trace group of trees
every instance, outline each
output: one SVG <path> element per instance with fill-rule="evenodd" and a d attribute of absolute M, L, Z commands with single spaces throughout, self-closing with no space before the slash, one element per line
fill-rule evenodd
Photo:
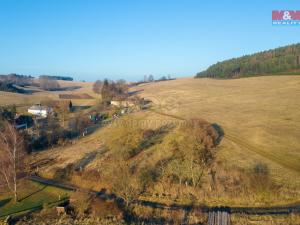
<path fill-rule="evenodd" d="M 39 85 L 41 89 L 49 91 L 53 91 L 58 90 L 60 89 L 60 85 L 59 84 L 56 80 L 47 78 L 48 77 L 40 77 L 39 80 Z"/>
<path fill-rule="evenodd" d="M 171 75 L 163 76 L 156 80 L 155 79 L 153 75 L 144 75 L 144 77 L 143 82 L 146 83 L 150 82 L 159 81 L 172 80 Z"/>
<path fill-rule="evenodd" d="M 45 149 L 50 147 L 51 148 L 58 145 L 64 145 L 68 143 L 73 139 L 81 135 L 84 131 L 91 123 L 90 119 L 85 115 L 79 114 L 72 118 L 68 119 L 66 124 L 63 126 L 60 122 L 57 117 L 49 116 L 47 119 L 36 126 L 34 133 L 27 133 L 25 138 L 27 145 L 26 149 L 29 154 L 32 151 L 37 151 Z"/>
<path fill-rule="evenodd" d="M 72 112 L 73 112 L 73 104 L 71 100 L 58 100 L 60 101 L 49 99 L 43 99 L 40 103 L 45 106 L 50 107 L 53 109 L 57 116 L 61 118 L 63 127 L 64 127 L 66 118 L 69 113 Z"/>
<path fill-rule="evenodd" d="M 26 92 L 22 89 L 17 87 L 32 86 L 39 86 L 41 89 L 51 91 L 59 90 L 60 86 L 57 80 L 60 80 L 73 81 L 73 77 L 61 76 L 55 76 L 43 75 L 39 76 L 38 82 L 36 82 L 32 76 L 13 74 L 10 74 L 6 75 L 0 75 L 0 91 L 15 92 L 21 93 Z"/>
<path fill-rule="evenodd" d="M 53 109 L 54 113 L 50 115 L 45 119 L 39 122 L 37 122 L 34 128 L 34 132 L 26 135 L 26 140 L 28 144 L 28 151 L 42 150 L 48 147 L 52 147 L 56 145 L 62 145 L 68 142 L 73 138 L 77 137 L 82 134 L 84 130 L 92 123 L 88 116 L 79 112 L 74 112 L 74 109 L 72 101 L 66 100 L 60 100 L 60 101 L 48 99 L 41 100 L 42 105 L 50 107 Z M 69 115 L 71 112 L 75 113 L 75 117 L 70 117 Z"/>
<path fill-rule="evenodd" d="M 153 82 L 155 80 L 153 75 L 144 75 L 144 77 L 143 81 L 146 82 Z"/>
<path fill-rule="evenodd" d="M 284 47 L 279 48 L 241 57 L 223 61 L 224 62 L 219 62 L 211 66 L 206 70 L 198 73 L 195 78 L 205 77 L 220 78 L 230 78 L 247 76 L 256 75 L 279 74 L 300 74 L 300 44 L 295 44 Z"/>
<path fill-rule="evenodd" d="M 40 75 L 39 78 L 45 78 L 51 80 L 62 80 L 69 81 L 73 81 L 73 78 L 68 76 L 58 76 L 44 75 Z"/>
<path fill-rule="evenodd" d="M 203 176 L 205 171 L 210 165 L 213 161 L 214 157 L 214 152 L 213 150 L 216 146 L 219 135 L 215 129 L 208 123 L 204 121 L 198 120 L 190 120 L 184 124 L 180 128 L 170 141 L 170 146 L 173 150 L 174 154 L 172 160 L 170 160 L 169 168 L 169 172 L 171 175 L 171 177 L 181 185 L 184 183 L 191 186 L 196 187 L 201 184 L 201 180 Z"/>
<path fill-rule="evenodd" d="M 30 85 L 34 84 L 33 83 L 33 77 L 24 75 L 13 74 L 9 74 L 7 75 L 0 75 L 0 91 L 12 92 L 21 93 L 25 92 L 23 89 L 19 88 L 18 87 L 18 86 L 22 87 Z"/>
<path fill-rule="evenodd" d="M 151 188 L 158 185 L 167 186 L 169 185 L 179 187 L 179 194 L 183 193 L 182 190 L 187 186 L 197 188 L 201 186 L 204 177 L 208 172 L 211 165 L 214 161 L 215 153 L 215 147 L 217 146 L 219 135 L 212 125 L 204 121 L 198 120 L 190 120 L 179 126 L 171 125 L 163 126 L 156 129 L 146 129 L 135 125 L 125 119 L 121 126 L 117 126 L 116 129 L 110 132 L 114 134 L 110 139 L 105 142 L 109 151 L 108 158 L 114 161 L 115 167 L 108 161 L 108 165 L 104 164 L 102 168 L 109 175 L 104 175 L 104 179 L 113 176 L 113 184 L 114 190 L 118 195 L 123 197 L 126 202 L 130 202 L 144 192 L 151 193 Z"/>
<path fill-rule="evenodd" d="M 33 77 L 31 76 L 23 75 L 13 74 L 10 74 L 6 75 L 0 75 L 0 82 L 4 82 L 9 83 L 20 86 L 28 86 L 33 84 Z"/>
<path fill-rule="evenodd" d="M 16 113 L 16 106 L 14 105 L 11 105 L 7 106 L 0 106 L 0 128 L 2 124 L 3 126 L 4 121 L 11 121 L 9 122 L 13 123 Z"/>
<path fill-rule="evenodd" d="M 11 92 L 19 93 L 23 93 L 24 91 L 25 90 L 16 87 L 13 83 L 6 81 L 0 81 L 0 91 Z"/>
<path fill-rule="evenodd" d="M 106 79 L 104 81 L 98 80 L 94 83 L 93 87 L 93 91 L 96 93 L 101 95 L 102 102 L 107 105 L 108 104 L 109 104 L 112 99 L 117 98 L 126 98 L 128 94 L 128 86 L 125 80 L 110 81 Z"/>

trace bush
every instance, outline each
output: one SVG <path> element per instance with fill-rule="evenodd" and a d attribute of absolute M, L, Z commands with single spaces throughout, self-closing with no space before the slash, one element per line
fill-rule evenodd
<path fill-rule="evenodd" d="M 71 205 L 73 207 L 75 214 L 78 218 L 82 217 L 90 213 L 92 197 L 88 194 L 80 192 L 75 192 L 70 196 L 71 202 L 72 200 Z"/>
<path fill-rule="evenodd" d="M 266 164 L 262 163 L 258 162 L 260 163 L 256 163 L 253 167 L 252 172 L 250 176 L 250 179 L 252 188 L 259 192 L 265 192 L 272 188 L 272 184 L 270 179 L 268 166 Z"/>
<path fill-rule="evenodd" d="M 70 180 L 71 177 L 74 171 L 74 169 L 73 171 L 74 168 L 73 164 L 68 164 L 66 167 L 57 169 L 54 175 L 54 179 L 60 181 L 66 181 Z"/>
<path fill-rule="evenodd" d="M 267 176 L 269 174 L 269 170 L 267 165 L 262 163 L 256 163 L 253 168 L 253 172 L 257 175 Z"/>
<path fill-rule="evenodd" d="M 157 180 L 159 176 L 159 175 L 156 170 L 152 168 L 144 167 L 141 171 L 139 175 L 139 179 L 140 183 L 141 186 L 143 191 L 146 191 L 146 189 L 152 186 Z"/>

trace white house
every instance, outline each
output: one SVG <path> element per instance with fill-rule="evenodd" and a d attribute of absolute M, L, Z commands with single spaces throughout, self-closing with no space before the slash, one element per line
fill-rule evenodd
<path fill-rule="evenodd" d="M 37 104 L 32 106 L 28 109 L 28 113 L 32 114 L 37 116 L 46 117 L 51 113 L 53 112 L 52 108 L 45 106 L 40 105 L 42 104 Z"/>
<path fill-rule="evenodd" d="M 109 103 L 111 103 L 111 105 L 118 107 L 133 107 L 135 105 L 134 102 L 127 100 L 113 100 Z"/>

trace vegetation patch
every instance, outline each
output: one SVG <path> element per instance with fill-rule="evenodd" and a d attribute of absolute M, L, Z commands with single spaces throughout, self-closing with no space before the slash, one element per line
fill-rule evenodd
<path fill-rule="evenodd" d="M 43 208 L 43 205 L 62 201 L 68 198 L 70 192 L 63 189 L 54 187 L 48 186 L 38 183 L 26 180 L 22 180 L 19 184 L 19 201 L 15 203 L 13 199 L 13 194 L 4 192 L 4 194 L 0 194 L 0 217 L 21 212 L 24 211 L 28 211 Z"/>
<path fill-rule="evenodd" d="M 59 94 L 59 98 L 62 99 L 93 99 L 93 97 L 88 94 L 84 93 L 80 94 Z"/>
<path fill-rule="evenodd" d="M 219 78 L 232 78 L 252 76 L 258 75 L 279 74 L 286 74 L 284 75 L 293 74 L 300 75 L 300 44 L 296 44 L 287 46 L 266 51 L 254 54 L 232 59 L 217 63 L 211 66 L 206 70 L 197 74 L 196 78 L 204 77 Z"/>

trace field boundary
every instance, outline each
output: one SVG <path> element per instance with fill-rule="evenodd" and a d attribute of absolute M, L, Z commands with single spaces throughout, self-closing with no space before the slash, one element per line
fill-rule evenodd
<path fill-rule="evenodd" d="M 293 204 L 281 206 L 259 207 L 240 207 L 218 206 L 192 205 L 176 204 L 167 204 L 143 200 L 136 199 L 131 202 L 131 204 L 136 205 L 146 206 L 154 208 L 162 209 L 175 210 L 182 210 L 189 211 L 192 209 L 206 213 L 212 212 L 216 212 L 220 211 L 224 212 L 241 214 L 258 215 L 288 214 L 293 213 L 300 213 L 300 204 Z M 124 204 L 124 200 L 122 198 L 118 197 L 114 194 L 107 194 L 102 192 L 98 192 L 91 189 L 81 188 L 77 186 L 70 184 L 62 183 L 52 180 L 40 177 L 40 176 L 33 175 L 28 177 L 28 179 L 37 182 L 49 185 L 51 186 L 69 189 L 73 189 L 73 191 L 77 191 L 85 193 L 93 194 L 100 198 L 104 200 L 113 200 L 120 204 Z"/>

